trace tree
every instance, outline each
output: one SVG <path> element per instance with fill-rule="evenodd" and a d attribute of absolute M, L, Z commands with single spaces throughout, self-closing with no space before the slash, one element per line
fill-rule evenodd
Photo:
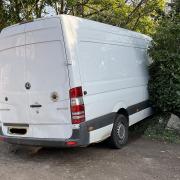
<path fill-rule="evenodd" d="M 24 21 L 32 20 L 36 18 L 40 18 L 45 10 L 44 8 L 47 6 L 47 2 L 44 0 L 5 0 L 0 0 L 0 13 L 1 17 L 0 22 L 0 30 L 5 27 L 9 25 L 10 25 Z"/>
<path fill-rule="evenodd" d="M 7 17 L 7 13 L 5 9 L 4 2 L 1 0 L 0 1 L 0 18 L 1 16 L 0 21 L 0 30 L 4 27 L 8 25 L 7 21 L 5 20 L 9 19 Z"/>
<path fill-rule="evenodd" d="M 66 13 L 95 20 L 98 21 L 110 24 L 121 27 L 124 27 L 133 30 L 141 32 L 147 34 L 151 34 L 155 32 L 156 25 L 158 24 L 157 18 L 162 12 L 164 10 L 165 2 L 164 0 L 155 0 L 157 1 L 151 0 L 76 0 L 78 1 L 70 0 L 61 0 L 63 1 L 58 1 L 58 7 L 60 8 L 57 8 L 57 2 L 53 1 L 56 2 L 56 6 L 55 7 L 57 14 L 62 14 Z"/>
<path fill-rule="evenodd" d="M 69 14 L 86 18 L 126 28 L 147 34 L 151 34 L 155 32 L 156 25 L 158 24 L 157 18 L 159 14 L 164 10 L 165 0 L 27 0 L 1 0 L 3 5 L 0 11 L 1 15 L 8 14 L 5 17 L 7 23 L 3 24 L 1 28 L 7 25 L 12 24 L 19 22 L 23 20 L 29 20 L 41 17 L 49 13 L 46 8 L 48 6 L 54 9 L 57 14 Z"/>
<path fill-rule="evenodd" d="M 157 30 L 153 37 L 154 41 L 152 42 L 152 46 L 149 52 L 153 60 L 153 62 L 150 68 L 151 80 L 150 78 L 149 86 L 150 94 L 152 102 L 156 105 L 156 107 L 165 112 L 170 112 L 175 114 L 180 115 L 180 13 L 179 8 L 180 3 L 178 1 L 176 5 L 170 14 L 164 17 L 161 21 L 160 25 Z"/>
<path fill-rule="evenodd" d="M 125 28 L 136 31 L 146 34 L 153 34 L 155 31 L 155 29 L 158 24 L 158 19 L 157 17 L 161 14 L 164 9 L 165 1 L 163 0 L 156 0 L 158 1 L 150 0 L 125 0 L 127 1 L 121 0 L 109 0 L 107 1 L 97 1 L 100 2 L 99 4 L 96 2 L 97 7 L 93 8 L 97 10 L 96 11 L 94 10 L 95 13 L 91 16 L 87 15 L 90 19 L 94 19 L 95 20 Z M 90 6 L 93 7 L 94 3 Z"/>

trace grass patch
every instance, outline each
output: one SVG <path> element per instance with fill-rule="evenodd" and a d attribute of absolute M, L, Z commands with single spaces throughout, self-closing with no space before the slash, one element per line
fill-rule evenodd
<path fill-rule="evenodd" d="M 160 140 L 173 143 L 179 143 L 180 145 L 180 132 L 174 131 L 175 130 L 170 130 L 166 128 L 170 115 L 168 114 L 157 114 L 144 120 L 130 127 L 130 135 L 133 136 L 143 136 L 147 138 L 153 139 Z"/>

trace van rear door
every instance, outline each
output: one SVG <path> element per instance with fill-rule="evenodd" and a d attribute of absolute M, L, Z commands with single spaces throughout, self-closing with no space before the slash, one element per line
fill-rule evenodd
<path fill-rule="evenodd" d="M 54 18 L 49 19 L 41 20 L 26 24 L 25 33 L 26 31 L 26 66 L 27 78 L 26 80 L 30 87 L 27 91 L 28 96 L 29 100 L 30 123 L 35 124 L 70 124 L 71 120 L 69 106 L 69 81 L 68 72 L 63 41 L 63 37 L 61 28 L 60 23 L 60 19 Z"/>
<path fill-rule="evenodd" d="M 0 115 L 1 119 L 0 120 L 4 123 L 27 123 L 27 119 L 28 109 L 27 110 L 28 102 L 28 96 L 25 89 L 26 76 L 25 43 L 25 24 L 21 25 L 17 25 L 5 29 L 1 32 L 0 41 L 0 95 L 1 93 L 0 100 Z"/>
<path fill-rule="evenodd" d="M 0 88 L 1 92 L 0 107 L 0 115 L 3 126 L 3 134 L 10 135 L 7 130 L 9 125 L 27 124 L 29 127 L 28 133 L 25 135 L 28 137 L 51 138 L 70 138 L 72 134 L 72 128 L 69 95 L 69 79 L 67 66 L 62 32 L 59 18 L 48 18 L 44 19 L 40 19 L 26 24 L 10 27 L 11 31 L 16 33 L 19 28 L 18 35 L 12 35 L 6 28 L 3 33 L 8 35 L 4 38 L 4 42 L 11 44 L 5 48 L 1 40 L 0 47 L 4 47 L 0 52 Z M 7 96 L 8 100 L 5 100 Z"/>

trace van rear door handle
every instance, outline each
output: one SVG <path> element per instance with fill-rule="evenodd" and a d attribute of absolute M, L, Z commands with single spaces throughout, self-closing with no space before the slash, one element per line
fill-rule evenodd
<path fill-rule="evenodd" d="M 35 105 L 30 105 L 31 108 L 39 108 L 43 106 L 39 104 L 33 104 Z"/>

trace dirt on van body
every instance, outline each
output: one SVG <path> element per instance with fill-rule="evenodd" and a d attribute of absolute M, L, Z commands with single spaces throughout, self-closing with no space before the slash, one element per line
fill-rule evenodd
<path fill-rule="evenodd" d="M 93 145 L 86 148 L 61 149 L 49 148 L 43 148 L 36 152 L 37 149 L 31 147 L 15 146 L 9 145 L 4 143 L 0 143 L 0 180 L 47 180 L 82 179 L 91 180 L 89 179 L 98 180 L 141 180 L 180 180 L 180 145 L 174 144 L 170 144 L 162 142 L 149 140 L 142 138 L 131 139 L 127 146 L 120 150 L 113 150 L 108 148 L 105 144 Z"/>

